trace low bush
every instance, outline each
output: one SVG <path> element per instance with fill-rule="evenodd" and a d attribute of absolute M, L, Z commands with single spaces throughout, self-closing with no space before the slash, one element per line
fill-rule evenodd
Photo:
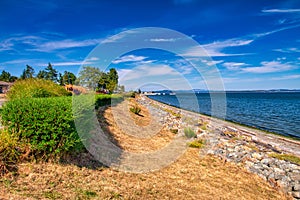
<path fill-rule="evenodd" d="M 188 143 L 188 146 L 194 148 L 200 148 L 204 147 L 205 143 L 205 140 L 201 139 L 197 140 L 195 140 L 191 142 Z"/>
<path fill-rule="evenodd" d="M 267 156 L 271 157 L 276 158 L 280 160 L 284 160 L 287 161 L 300 165 L 300 158 L 294 155 L 288 154 L 284 154 L 272 153 Z"/>
<path fill-rule="evenodd" d="M 32 78 L 32 79 L 19 80 L 16 82 L 14 84 L 10 89 L 7 95 L 8 99 L 12 100 L 16 99 L 31 98 L 39 98 L 52 97 L 67 96 L 71 96 L 72 94 L 64 89 L 62 86 L 60 86 L 49 80 L 39 79 Z"/>
<path fill-rule="evenodd" d="M 74 149 L 82 149 L 82 144 L 76 130 L 74 123 L 74 119 L 72 111 L 72 97 L 57 97 L 55 98 L 32 98 L 18 99 L 9 101 L 3 105 L 2 114 L 2 123 L 10 134 L 14 135 L 19 140 L 31 145 L 31 149 L 36 156 L 43 159 L 47 159 L 50 157 L 56 157 L 56 156 Z"/>
<path fill-rule="evenodd" d="M 30 150 L 29 146 L 19 141 L 17 137 L 13 134 L 10 134 L 6 131 L 1 129 L 0 134 L 0 176 L 6 173 L 15 169 L 16 169 L 16 165 L 22 158 L 22 156 L 26 154 L 26 149 Z"/>
<path fill-rule="evenodd" d="M 95 95 L 95 108 L 97 109 L 102 106 L 109 105 L 113 105 L 118 103 L 122 101 L 123 101 L 123 97 L 122 95 L 112 94 L 113 95 L 109 94 L 97 94 L 99 95 Z"/>
<path fill-rule="evenodd" d="M 184 133 L 187 138 L 191 138 L 196 137 L 196 135 L 194 131 L 194 130 L 189 127 L 184 129 Z"/>
<path fill-rule="evenodd" d="M 139 115 L 141 111 L 141 108 L 136 105 L 130 108 L 130 110 L 131 112 L 137 115 Z"/>

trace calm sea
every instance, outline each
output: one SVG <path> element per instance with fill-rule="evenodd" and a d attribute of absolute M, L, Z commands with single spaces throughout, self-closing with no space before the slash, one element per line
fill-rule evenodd
<path fill-rule="evenodd" d="M 236 122 L 260 129 L 284 135 L 297 137 L 300 138 L 300 92 L 278 92 L 270 93 L 256 92 L 258 93 L 250 92 L 243 92 L 239 93 L 226 93 L 226 112 L 225 119 L 231 121 Z M 212 113 L 212 105 L 210 95 L 209 93 L 191 94 L 183 93 L 174 95 L 164 95 L 148 96 L 151 98 L 161 102 L 188 110 L 202 113 L 208 115 L 212 115 L 216 117 L 221 117 L 220 113 Z M 218 94 L 213 93 L 214 98 L 218 98 Z M 219 95 L 220 100 L 222 95 Z"/>

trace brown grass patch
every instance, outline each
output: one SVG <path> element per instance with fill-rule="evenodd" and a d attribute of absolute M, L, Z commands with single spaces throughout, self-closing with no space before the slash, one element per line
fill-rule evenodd
<path fill-rule="evenodd" d="M 9 199 L 7 198 L 21 199 L 25 198 L 32 199 L 60 198 L 61 199 L 88 199 L 92 198 L 99 199 L 282 199 L 288 199 L 285 195 L 272 188 L 259 177 L 248 172 L 242 168 L 230 163 L 224 163 L 216 157 L 209 156 L 199 159 L 199 152 L 195 149 L 189 149 L 179 160 L 168 167 L 154 173 L 134 174 L 115 171 L 108 168 L 95 170 L 70 165 L 46 164 L 23 164 L 19 166 L 19 177 L 15 178 L 2 178 L 0 181 L 0 198 Z"/>

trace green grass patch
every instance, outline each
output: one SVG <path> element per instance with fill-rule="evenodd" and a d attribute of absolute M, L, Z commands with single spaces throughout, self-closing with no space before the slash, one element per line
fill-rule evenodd
<path fill-rule="evenodd" d="M 191 142 L 188 143 L 188 146 L 192 148 L 203 148 L 204 147 L 206 142 L 204 141 L 206 140 L 200 139 L 199 140 L 195 140 Z"/>
<path fill-rule="evenodd" d="M 284 154 L 272 153 L 268 155 L 269 157 L 276 158 L 276 159 L 288 161 L 296 164 L 300 165 L 300 158 L 294 155 L 288 154 Z"/>
<path fill-rule="evenodd" d="M 187 138 L 191 138 L 196 137 L 196 132 L 195 134 L 194 130 L 189 127 L 188 128 L 184 128 L 184 133 Z"/>
<path fill-rule="evenodd" d="M 131 112 L 137 115 L 139 115 L 141 111 L 141 108 L 139 106 L 135 105 L 134 107 L 133 105 L 130 109 Z"/>
<path fill-rule="evenodd" d="M 183 116 L 179 113 L 175 112 L 174 111 L 170 109 L 164 108 L 163 110 L 178 118 L 181 118 Z"/>

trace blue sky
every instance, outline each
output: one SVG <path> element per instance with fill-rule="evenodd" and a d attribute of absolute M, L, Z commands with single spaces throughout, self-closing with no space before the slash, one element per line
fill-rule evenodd
<path fill-rule="evenodd" d="M 296 0 L 268 1 L 255 0 L 251 1 L 240 1 L 236 0 L 228 1 L 177 0 L 163 1 L 104 1 L 89 0 L 73 1 L 49 1 L 30 0 L 18 1 L 0 0 L 0 70 L 5 70 L 18 77 L 27 64 L 33 66 L 37 72 L 42 69 L 50 62 L 61 72 L 66 70 L 77 74 L 81 64 L 98 67 L 100 56 L 87 57 L 94 48 L 112 40 L 112 36 L 121 32 L 142 27 L 160 27 L 175 30 L 188 36 L 199 43 L 211 59 L 206 61 L 208 66 L 216 66 L 226 90 L 263 89 L 276 89 L 280 88 L 293 89 L 300 89 L 300 1 Z M 135 89 L 142 86 L 157 89 L 161 88 L 176 89 L 207 88 L 207 84 L 184 57 L 166 51 L 149 49 L 142 49 L 128 52 L 113 61 L 111 66 L 118 69 L 122 83 L 129 89 Z M 153 42 L 172 43 L 178 39 L 167 35 L 163 38 L 151 38 L 151 32 L 149 36 Z M 199 49 L 192 47 L 186 50 L 185 55 L 191 58 L 199 57 Z M 178 78 L 184 81 L 188 84 L 183 84 Z"/>

